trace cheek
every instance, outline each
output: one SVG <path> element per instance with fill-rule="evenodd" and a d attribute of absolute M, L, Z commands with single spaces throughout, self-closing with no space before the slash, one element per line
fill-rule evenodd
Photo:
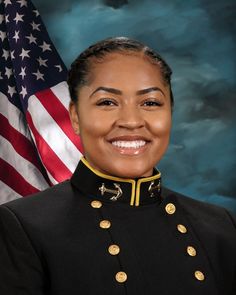
<path fill-rule="evenodd" d="M 156 137 L 165 136 L 169 136 L 171 128 L 171 115 L 167 114 L 156 114 L 155 117 L 152 118 L 149 123 L 150 129 L 153 135 L 158 136 Z"/>
<path fill-rule="evenodd" d="M 82 139 L 89 138 L 92 140 L 94 140 L 105 135 L 110 129 L 112 125 L 112 120 L 103 115 L 98 113 L 99 112 L 92 113 L 94 112 L 90 112 L 85 115 L 81 116 L 79 122 L 80 128 L 80 132 Z"/>

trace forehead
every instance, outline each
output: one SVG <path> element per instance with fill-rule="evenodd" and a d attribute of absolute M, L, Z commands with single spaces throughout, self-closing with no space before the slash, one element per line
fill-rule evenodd
<path fill-rule="evenodd" d="M 142 53 L 129 52 L 121 53 L 115 52 L 117 53 L 110 53 L 99 59 L 93 59 L 90 66 L 89 84 L 95 83 L 102 84 L 106 83 L 119 84 L 119 83 L 126 84 L 137 82 L 138 83 L 157 84 L 165 84 L 158 64 L 150 60 L 150 58 Z"/>

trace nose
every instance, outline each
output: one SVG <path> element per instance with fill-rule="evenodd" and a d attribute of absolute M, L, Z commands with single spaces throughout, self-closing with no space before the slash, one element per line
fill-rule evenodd
<path fill-rule="evenodd" d="M 137 107 L 132 106 L 130 107 L 126 106 L 120 110 L 119 115 L 117 119 L 117 126 L 121 127 L 119 128 L 124 128 L 132 130 L 132 129 L 136 129 L 144 127 L 145 123 L 145 121 L 141 113 L 141 109 L 140 111 Z"/>

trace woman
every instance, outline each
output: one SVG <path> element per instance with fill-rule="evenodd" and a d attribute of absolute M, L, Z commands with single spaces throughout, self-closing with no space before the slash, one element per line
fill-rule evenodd
<path fill-rule="evenodd" d="M 170 136 L 173 101 L 170 82 L 171 70 L 162 58 L 152 50 L 139 42 L 125 38 L 111 38 L 102 41 L 88 48 L 73 62 L 69 75 L 68 81 L 71 97 L 70 114 L 73 127 L 76 133 L 80 135 L 84 149 L 84 155 L 71 179 L 34 196 L 14 201 L 1 206 L 0 213 L 1 226 L 0 231 L 0 294 L 13 295 L 30 294 L 34 295 L 97 294 L 101 295 L 166 294 L 236 295 L 236 227 L 232 217 L 225 209 L 199 202 L 162 188 L 160 172 L 154 168 L 166 151 Z"/>

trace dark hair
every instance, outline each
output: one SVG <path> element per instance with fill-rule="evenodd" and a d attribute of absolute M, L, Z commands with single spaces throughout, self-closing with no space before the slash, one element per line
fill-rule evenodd
<path fill-rule="evenodd" d="M 68 75 L 68 81 L 70 96 L 72 101 L 76 102 L 78 97 L 78 92 L 79 88 L 88 83 L 88 76 L 90 72 L 92 63 L 92 59 L 102 60 L 101 59 L 108 54 L 114 52 L 133 52 L 142 53 L 150 58 L 154 63 L 158 65 L 162 74 L 164 81 L 169 85 L 170 89 L 171 106 L 173 107 L 174 102 L 171 87 L 171 78 L 172 70 L 161 56 L 156 52 L 150 48 L 138 41 L 129 38 L 123 37 L 116 37 L 114 38 L 108 38 L 104 40 L 98 42 L 92 45 L 82 52 L 71 65 Z"/>

